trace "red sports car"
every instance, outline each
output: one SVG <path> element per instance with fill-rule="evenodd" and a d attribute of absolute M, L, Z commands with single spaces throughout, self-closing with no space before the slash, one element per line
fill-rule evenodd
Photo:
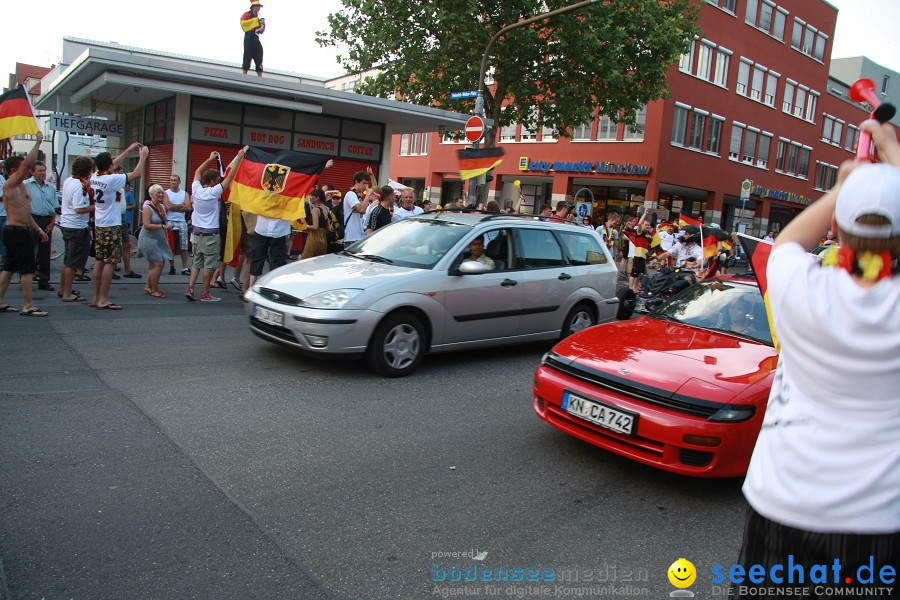
<path fill-rule="evenodd" d="M 656 311 L 636 319 L 608 323 L 585 329 L 563 340 L 544 356 L 534 378 L 534 409 L 540 417 L 554 427 L 587 442 L 648 465 L 687 475 L 703 477 L 731 477 L 745 474 L 762 421 L 777 360 L 767 322 L 763 299 L 754 281 L 728 276 L 699 283 L 671 297 Z"/>

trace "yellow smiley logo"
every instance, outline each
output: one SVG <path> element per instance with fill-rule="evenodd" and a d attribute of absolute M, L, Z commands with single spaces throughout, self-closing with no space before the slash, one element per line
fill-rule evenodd
<path fill-rule="evenodd" d="M 672 585 L 678 588 L 686 588 L 693 584 L 696 578 L 696 570 L 693 564 L 685 558 L 678 558 L 669 568 L 667 572 L 668 577 Z"/>

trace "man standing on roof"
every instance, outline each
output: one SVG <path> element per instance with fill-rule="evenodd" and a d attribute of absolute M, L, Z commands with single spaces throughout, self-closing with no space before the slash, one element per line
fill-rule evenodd
<path fill-rule="evenodd" d="M 250 9 L 241 16 L 241 27 L 244 32 L 243 73 L 247 74 L 251 64 L 251 59 L 255 64 L 257 75 L 261 77 L 263 72 L 263 49 L 259 37 L 265 30 L 265 20 L 259 17 L 259 13 L 262 6 L 258 0 L 253 0 L 250 5 Z"/>

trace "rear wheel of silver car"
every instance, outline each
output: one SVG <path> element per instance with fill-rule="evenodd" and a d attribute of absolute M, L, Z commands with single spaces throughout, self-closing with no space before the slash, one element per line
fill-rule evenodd
<path fill-rule="evenodd" d="M 572 334 L 592 326 L 596 324 L 596 318 L 593 312 L 587 304 L 581 303 L 571 309 L 564 322 L 561 334 L 561 338 L 565 338 Z"/>
<path fill-rule="evenodd" d="M 405 314 L 393 314 L 380 323 L 373 336 L 367 351 L 367 359 L 371 368 L 380 374 L 390 377 L 399 377 L 407 375 L 417 368 L 423 357 L 425 349 L 425 339 L 424 328 L 419 319 L 413 315 Z"/>

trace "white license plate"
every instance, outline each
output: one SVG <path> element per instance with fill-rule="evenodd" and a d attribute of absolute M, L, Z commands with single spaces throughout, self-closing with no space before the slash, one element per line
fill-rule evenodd
<path fill-rule="evenodd" d="M 624 411 L 578 396 L 566 391 L 563 396 L 562 409 L 575 416 L 616 432 L 628 435 L 633 435 L 637 418 L 636 414 Z"/>
<path fill-rule="evenodd" d="M 256 305 L 254 307 L 254 317 L 263 322 L 266 323 L 278 326 L 283 326 L 284 320 L 284 314 L 279 312 L 270 310 L 260 306 Z"/>

